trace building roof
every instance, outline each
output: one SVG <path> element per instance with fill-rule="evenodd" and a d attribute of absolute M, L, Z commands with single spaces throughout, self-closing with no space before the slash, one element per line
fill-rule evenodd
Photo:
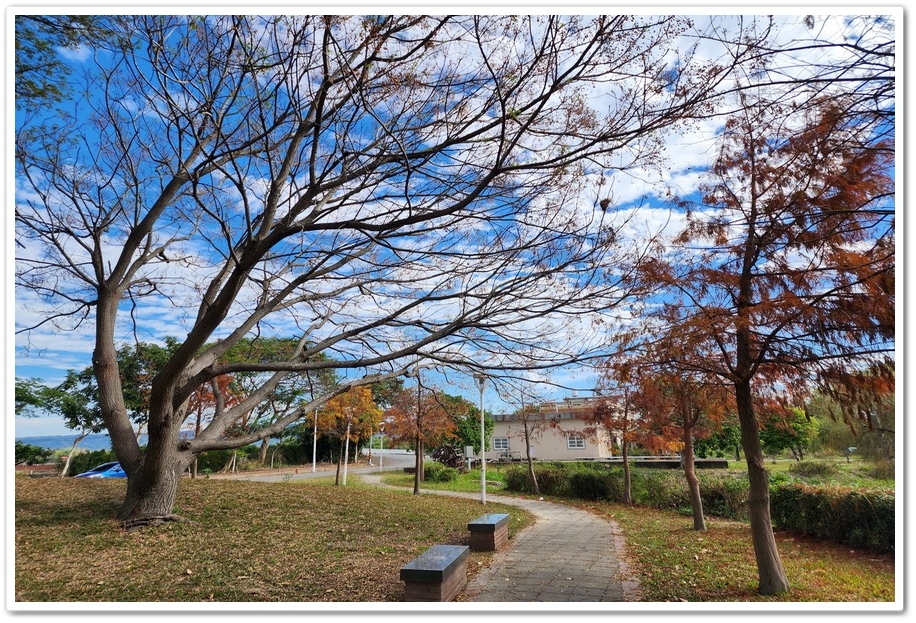
<path fill-rule="evenodd" d="M 597 405 L 599 397 L 582 397 L 572 396 L 561 400 L 542 403 L 539 407 L 538 419 L 555 419 L 559 420 L 578 419 L 583 419 L 591 414 Z M 519 421 L 517 413 L 493 414 L 493 420 L 497 422 L 506 421 Z"/>

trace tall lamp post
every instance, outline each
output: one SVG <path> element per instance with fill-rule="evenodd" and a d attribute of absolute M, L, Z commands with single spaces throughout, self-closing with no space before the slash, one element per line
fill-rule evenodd
<path fill-rule="evenodd" d="M 473 375 L 478 385 L 480 393 L 480 414 L 481 436 L 481 500 L 482 504 L 486 505 L 486 471 L 485 448 L 485 428 L 484 405 L 484 389 L 486 377 L 482 374 L 478 373 Z"/>
<path fill-rule="evenodd" d="M 316 462 L 317 440 L 317 426 L 318 420 L 317 409 L 315 409 L 314 412 L 313 443 L 313 450 L 312 473 L 316 472 Z"/>
<path fill-rule="evenodd" d="M 347 482 L 347 473 L 349 458 L 349 439 L 351 427 L 352 415 L 352 407 L 346 407 L 347 417 L 347 423 L 345 443 L 345 451 L 343 471 L 343 486 L 346 486 Z"/>
<path fill-rule="evenodd" d="M 384 445 L 384 425 L 380 423 L 379 428 L 380 445 L 379 456 L 379 472 L 383 471 Z"/>

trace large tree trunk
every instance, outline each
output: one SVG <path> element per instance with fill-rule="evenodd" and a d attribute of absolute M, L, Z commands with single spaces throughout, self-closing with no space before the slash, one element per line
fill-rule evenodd
<path fill-rule="evenodd" d="M 130 530 L 145 526 L 181 520 L 173 511 L 181 475 L 191 461 L 191 457 L 179 451 L 173 444 L 152 441 L 153 437 L 143 463 L 138 469 L 129 474 L 125 499 L 118 513 L 118 518 L 122 520 L 124 527 Z"/>
<path fill-rule="evenodd" d="M 758 426 L 753 408 L 750 381 L 744 380 L 735 382 L 737 408 L 741 429 L 742 446 L 744 451 L 748 468 L 749 484 L 748 508 L 750 517 L 751 532 L 759 578 L 759 592 L 764 595 L 779 595 L 789 591 L 789 584 L 778 551 L 772 527 L 767 473 L 759 437 Z"/>
<path fill-rule="evenodd" d="M 692 427 L 683 427 L 684 437 L 684 450 L 683 454 L 684 464 L 684 471 L 688 486 L 694 525 L 694 530 L 701 531 L 706 530 L 699 480 L 696 474 L 695 466 Z"/>

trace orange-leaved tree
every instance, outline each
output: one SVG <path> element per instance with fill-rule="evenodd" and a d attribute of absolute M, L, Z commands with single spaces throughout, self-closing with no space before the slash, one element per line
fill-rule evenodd
<path fill-rule="evenodd" d="M 371 389 L 366 386 L 359 386 L 332 397 L 318 413 L 318 427 L 321 432 L 339 440 L 339 448 L 335 484 L 340 484 L 340 472 L 342 461 L 348 461 L 349 457 L 345 455 L 350 443 L 356 443 L 361 439 L 368 438 L 377 427 L 383 414 L 382 410 L 374 402 Z"/>
<path fill-rule="evenodd" d="M 643 371 L 630 398 L 632 406 L 639 413 L 646 439 L 643 444 L 681 452 L 685 477 L 687 483 L 695 530 L 701 531 L 706 529 L 699 480 L 695 471 L 694 438 L 707 436 L 721 423 L 733 402 L 731 394 L 720 380 L 694 371 L 681 371 L 663 367 Z"/>
<path fill-rule="evenodd" d="M 696 353 L 686 364 L 701 372 L 714 374 L 729 383 L 734 391 L 750 485 L 748 507 L 761 594 L 774 595 L 787 592 L 790 588 L 775 542 L 770 515 L 768 483 L 755 411 L 755 392 L 777 394 L 790 388 L 796 391 L 813 379 L 836 378 L 838 371 L 870 369 L 892 355 L 894 347 L 894 285 L 895 249 L 892 162 L 893 146 L 873 141 L 874 132 L 857 117 L 847 115 L 841 97 L 799 108 L 763 100 L 751 103 L 744 93 L 739 110 L 727 121 L 721 137 L 720 151 L 701 188 L 699 200 L 683 200 L 677 206 L 687 226 L 656 261 L 643 264 L 644 276 L 665 291 L 647 324 L 660 330 L 676 326 L 679 339 L 690 340 Z"/>
<path fill-rule="evenodd" d="M 193 414 L 193 431 L 195 437 L 199 435 L 203 427 L 204 423 L 220 416 L 224 409 L 233 407 L 240 403 L 243 398 L 235 384 L 234 378 L 230 375 L 221 375 L 204 384 L 199 385 L 192 393 L 189 399 L 188 412 Z M 247 425 L 246 414 L 244 415 L 225 431 L 224 435 L 228 437 L 241 426 L 243 429 Z M 198 461 L 196 457 L 191 466 L 191 475 L 193 479 L 197 476 Z M 227 467 L 234 472 L 236 454 L 233 450 L 231 464 Z"/>
<path fill-rule="evenodd" d="M 394 395 L 386 415 L 388 422 L 386 434 L 394 444 L 408 443 L 414 446 L 416 458 L 414 484 L 414 494 L 419 494 L 424 470 L 423 457 L 426 447 L 434 447 L 456 436 L 457 426 L 444 400 L 438 391 L 424 387 L 419 381 L 416 386 L 403 388 Z"/>

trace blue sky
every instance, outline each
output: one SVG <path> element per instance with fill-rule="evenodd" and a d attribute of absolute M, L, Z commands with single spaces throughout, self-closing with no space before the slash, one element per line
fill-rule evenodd
<path fill-rule="evenodd" d="M 670 138 L 667 153 L 670 162 L 664 172 L 644 171 L 614 179 L 614 195 L 625 205 L 630 205 L 646 196 L 647 188 L 654 188 L 649 194 L 650 201 L 642 207 L 631 224 L 631 234 L 635 236 L 639 230 L 657 232 L 671 215 L 658 199 L 655 204 L 651 198 L 670 188 L 681 194 L 688 194 L 696 187 L 700 172 L 708 163 L 719 122 L 711 119 L 708 124 L 701 124 L 691 132 Z M 28 322 L 24 309 L 15 303 L 27 294 L 12 291 L 7 298 L 8 329 L 7 368 L 16 372 L 7 376 L 9 386 L 13 377 L 40 378 L 51 384 L 59 383 L 68 369 L 81 369 L 89 365 L 92 348 L 92 333 L 85 328 L 67 333 L 44 331 L 33 332 L 27 339 L 13 336 L 13 323 Z M 594 385 L 594 377 L 579 367 L 555 371 L 539 385 L 539 394 L 551 399 L 561 398 L 575 390 L 585 396 Z M 16 418 L 13 429 L 15 437 L 69 433 L 60 420 L 53 418 Z M 476 403 L 478 399 L 477 389 L 469 377 L 458 374 L 452 374 L 432 380 L 450 393 L 463 395 Z M 140 339 L 160 339 L 168 335 L 180 336 L 180 324 L 175 321 L 174 312 L 164 309 L 156 324 L 146 326 L 149 335 Z M 489 384 L 485 400 L 487 410 L 500 411 L 511 408 Z M 8 270 L 12 270 L 12 255 L 15 245 L 8 235 Z M 8 172 L 8 200 L 16 185 Z M 76 64 L 88 58 L 84 53 L 70 55 Z M 668 224 L 672 230 L 677 228 L 678 222 Z M 715 7 L 717 13 L 724 7 Z M 754 6 L 754 12 L 763 10 Z M 212 5 L 222 8 L 227 5 Z"/>

